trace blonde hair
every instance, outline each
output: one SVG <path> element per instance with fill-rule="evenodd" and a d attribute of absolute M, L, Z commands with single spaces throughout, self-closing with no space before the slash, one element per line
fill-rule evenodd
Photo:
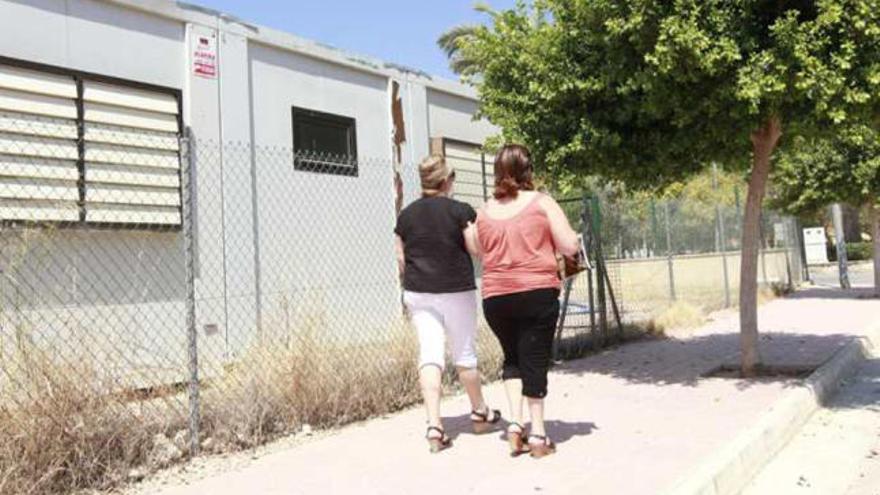
<path fill-rule="evenodd" d="M 433 197 L 441 194 L 447 181 L 452 173 L 447 164 L 444 157 L 437 155 L 431 155 L 423 160 L 419 166 L 419 171 L 423 197 Z"/>

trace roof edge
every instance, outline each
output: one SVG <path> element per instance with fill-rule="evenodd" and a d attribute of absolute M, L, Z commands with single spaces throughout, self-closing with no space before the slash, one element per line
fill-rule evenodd
<path fill-rule="evenodd" d="M 237 17 L 217 10 L 178 0 L 104 0 L 105 2 L 129 9 L 172 20 L 202 25 L 243 36 L 255 42 L 357 70 L 388 78 L 403 79 L 421 84 L 431 89 L 461 97 L 477 100 L 477 93 L 474 88 L 460 82 L 432 75 L 420 70 L 389 62 L 373 57 L 353 53 L 316 41 L 301 37 L 291 33 L 250 23 Z"/>

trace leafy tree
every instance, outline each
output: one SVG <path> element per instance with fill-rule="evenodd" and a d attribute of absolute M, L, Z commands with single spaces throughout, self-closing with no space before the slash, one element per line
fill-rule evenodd
<path fill-rule="evenodd" d="M 874 246 L 874 282 L 875 294 L 880 296 L 880 131 L 863 125 L 845 128 L 834 137 L 823 139 L 795 138 L 794 145 L 782 152 L 777 158 L 773 177 L 772 204 L 791 213 L 802 215 L 811 213 L 835 202 L 846 202 L 871 208 L 872 214 L 872 238 Z"/>
<path fill-rule="evenodd" d="M 622 180 L 632 187 L 656 188 L 689 177 L 715 161 L 730 169 L 751 169 L 743 223 L 740 303 L 742 373 L 752 375 L 760 363 L 756 303 L 760 211 L 775 149 L 794 143 L 794 137 L 825 134 L 842 124 L 877 124 L 880 104 L 880 0 L 536 0 L 530 5 L 520 1 L 514 9 L 489 12 L 491 25 L 477 27 L 457 45 L 468 66 L 463 75 L 479 89 L 482 113 L 503 129 L 508 139 L 526 142 L 549 170 L 564 169 Z"/>

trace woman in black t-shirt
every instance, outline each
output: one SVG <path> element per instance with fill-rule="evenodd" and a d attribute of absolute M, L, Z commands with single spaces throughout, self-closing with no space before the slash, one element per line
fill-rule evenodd
<path fill-rule="evenodd" d="M 395 228 L 398 263 L 403 279 L 405 304 L 418 335 L 420 347 L 419 367 L 421 388 L 426 408 L 428 429 L 426 435 L 432 453 L 451 446 L 451 441 L 444 431 L 440 417 L 441 376 L 445 365 L 445 339 L 449 339 L 453 362 L 472 405 L 471 418 L 476 433 L 484 432 L 500 420 L 500 412 L 489 408 L 483 399 L 475 346 L 477 322 L 477 295 L 472 261 L 469 253 L 475 248 L 466 244 L 466 231 L 472 228 L 477 213 L 468 205 L 450 198 L 455 176 L 442 157 L 432 156 L 423 161 L 419 168 L 423 195 L 401 212 Z"/>

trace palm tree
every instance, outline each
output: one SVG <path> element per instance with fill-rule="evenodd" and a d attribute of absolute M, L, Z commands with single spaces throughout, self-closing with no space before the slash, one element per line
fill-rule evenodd
<path fill-rule="evenodd" d="M 474 68 L 474 61 L 466 58 L 461 50 L 462 45 L 470 38 L 474 36 L 478 27 L 474 25 L 460 25 L 452 28 L 442 34 L 437 41 L 438 46 L 444 51 L 449 60 L 450 69 L 457 74 L 465 74 L 469 70 Z"/>

